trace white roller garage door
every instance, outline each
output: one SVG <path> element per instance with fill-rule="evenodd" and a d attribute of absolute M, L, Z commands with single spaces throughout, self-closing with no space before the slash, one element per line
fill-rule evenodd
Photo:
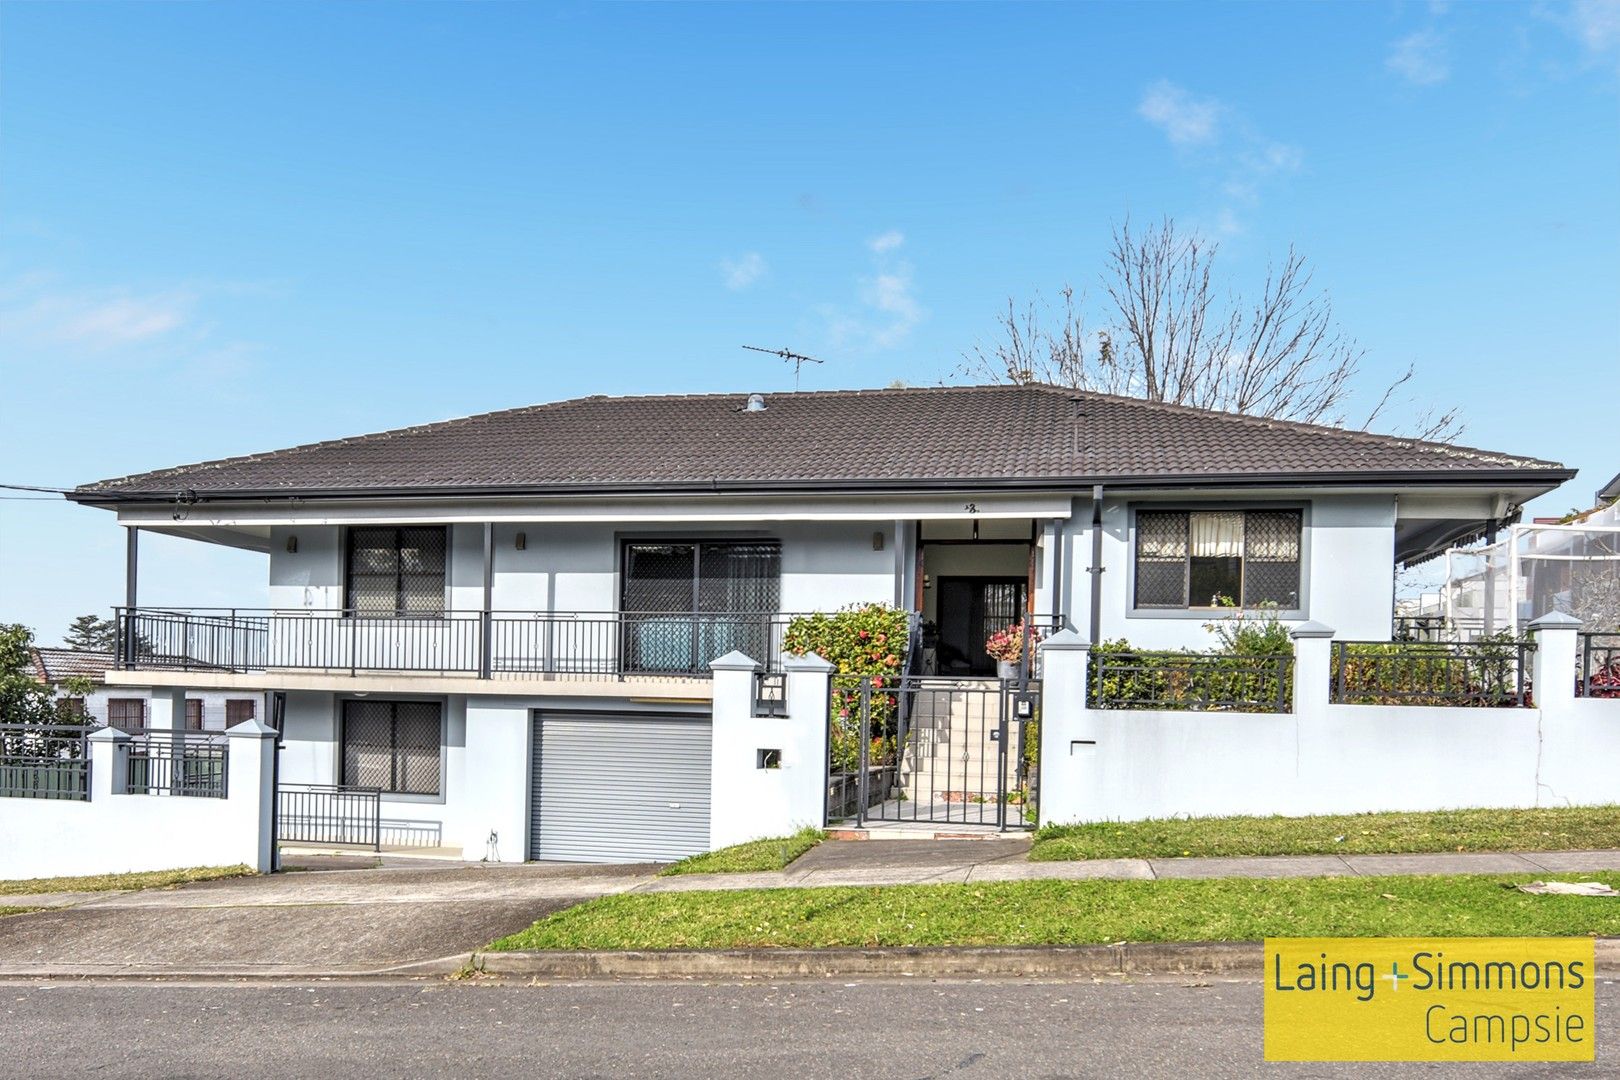
<path fill-rule="evenodd" d="M 537 713 L 532 770 L 530 859 L 597 862 L 667 861 L 709 849 L 711 724 L 708 717 L 627 713 Z"/>

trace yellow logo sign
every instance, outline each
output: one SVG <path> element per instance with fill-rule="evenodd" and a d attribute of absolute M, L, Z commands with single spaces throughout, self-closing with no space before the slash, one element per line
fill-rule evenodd
<path fill-rule="evenodd" d="M 1459 938 L 1283 939 L 1265 941 L 1264 1025 L 1265 1059 L 1279 1061 L 1594 1061 L 1594 947 L 1592 939 Z"/>

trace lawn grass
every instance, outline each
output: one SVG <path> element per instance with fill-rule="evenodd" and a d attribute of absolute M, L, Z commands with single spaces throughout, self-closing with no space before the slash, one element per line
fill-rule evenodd
<path fill-rule="evenodd" d="M 193 882 L 252 875 L 253 871 L 244 865 L 225 867 L 205 867 L 89 876 L 41 878 L 0 881 L 0 896 L 58 892 L 90 892 L 116 890 L 135 890 L 172 886 Z"/>
<path fill-rule="evenodd" d="M 29 907 L 4 906 L 0 904 L 0 917 L 22 914 L 40 909 Z"/>
<path fill-rule="evenodd" d="M 1620 900 L 1569 896 L 1529 896 L 1507 886 L 1533 880 L 1533 875 L 1461 875 L 1270 879 L 1030 881 L 969 884 L 767 889 L 613 895 L 559 912 L 491 945 L 489 950 L 602 949 L 606 950 L 813 947 L 1073 945 L 1125 941 L 1257 940 L 1269 936 L 1571 936 L 1620 934 Z M 1620 873 L 1560 877 L 1620 884 Z"/>
<path fill-rule="evenodd" d="M 672 864 L 660 871 L 660 876 L 706 873 L 733 873 L 781 870 L 825 839 L 825 833 L 820 829 L 806 828 L 788 837 L 763 839 L 727 847 L 689 857 Z"/>
<path fill-rule="evenodd" d="M 1038 830 L 1029 858 L 1038 861 L 1196 856 L 1252 856 L 1318 854 L 1380 854 L 1417 852 L 1579 850 L 1620 848 L 1620 806 L 1519 810 L 1468 809 L 1431 812 L 1378 813 L 1287 818 L 1278 816 L 1174 819 L 1048 826 Z"/>

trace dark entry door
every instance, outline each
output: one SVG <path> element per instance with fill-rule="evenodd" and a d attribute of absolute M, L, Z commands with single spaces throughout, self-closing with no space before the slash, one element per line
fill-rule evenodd
<path fill-rule="evenodd" d="M 939 580 L 937 604 L 938 642 L 938 668 L 941 674 L 988 676 L 995 674 L 996 663 L 985 651 L 985 641 L 992 633 L 1021 621 L 1026 610 L 1027 580 L 1020 578 L 998 577 L 944 577 Z"/>

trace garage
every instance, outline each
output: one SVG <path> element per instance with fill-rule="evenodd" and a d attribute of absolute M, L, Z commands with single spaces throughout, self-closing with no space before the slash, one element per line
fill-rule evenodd
<path fill-rule="evenodd" d="M 636 713 L 535 713 L 534 724 L 529 850 L 531 859 L 606 863 L 674 860 L 709 849 L 712 726 L 708 716 Z"/>

